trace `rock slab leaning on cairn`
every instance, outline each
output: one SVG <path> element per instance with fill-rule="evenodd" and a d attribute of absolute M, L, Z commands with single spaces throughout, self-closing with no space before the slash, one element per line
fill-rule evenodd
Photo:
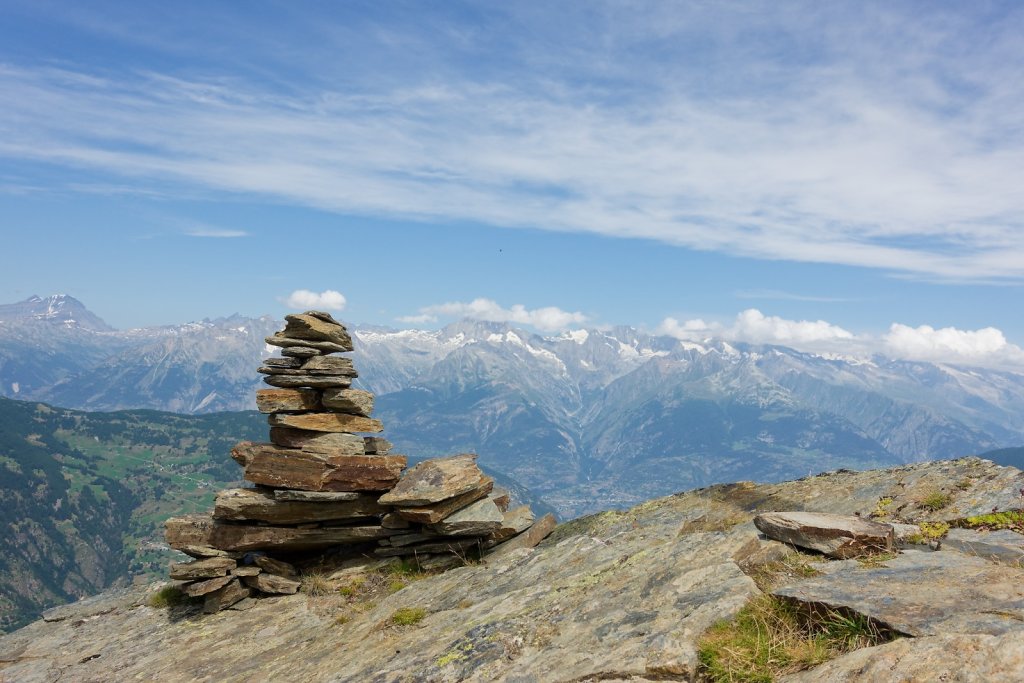
<path fill-rule="evenodd" d="M 191 597 L 203 597 L 205 612 L 217 612 L 255 595 L 295 593 L 301 586 L 298 569 L 279 558 L 330 550 L 332 555 L 409 557 L 426 570 L 458 565 L 467 555 L 506 548 L 535 546 L 556 526 L 550 515 L 537 522 L 527 506 L 508 511 L 509 496 L 478 468 L 474 453 L 423 461 L 403 474 L 408 458 L 390 453 L 391 443 L 377 435 L 384 426 L 372 416 L 374 394 L 350 386 L 358 374 L 350 358 L 331 355 L 354 350 L 349 332 L 327 312 L 309 311 L 286 316 L 286 327 L 265 340 L 282 349 L 282 357 L 267 358 L 257 370 L 271 388 L 256 391 L 257 408 L 268 417 L 270 443 L 241 442 L 232 449 L 231 456 L 244 470 L 242 477 L 258 487 L 219 491 L 212 515 L 191 515 L 167 520 L 165 536 L 169 546 L 198 559 L 171 565 L 171 578 L 183 581 L 182 590 Z"/>

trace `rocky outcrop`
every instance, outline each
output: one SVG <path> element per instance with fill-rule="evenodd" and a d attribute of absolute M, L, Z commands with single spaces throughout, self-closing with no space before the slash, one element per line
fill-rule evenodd
<path fill-rule="evenodd" d="M 797 511 L 793 512 L 772 512 L 760 514 L 754 518 L 754 525 L 770 538 L 804 548 L 817 551 L 835 558 L 847 558 L 874 552 L 884 552 L 892 549 L 894 542 L 894 530 L 892 525 L 865 520 L 859 517 Z"/>
<path fill-rule="evenodd" d="M 391 444 L 381 437 L 361 435 L 382 432 L 383 424 L 370 416 L 375 400 L 370 392 L 348 388 L 357 373 L 351 359 L 330 354 L 352 350 L 352 340 L 343 326 L 326 313 L 312 311 L 286 317 L 287 327 L 266 340 L 283 349 L 283 357 L 268 358 L 258 370 L 274 388 L 257 391 L 257 407 L 268 416 L 271 443 L 239 442 L 230 456 L 244 468 L 244 478 L 258 487 L 222 490 L 217 495 L 212 516 L 193 515 L 168 519 L 165 536 L 169 546 L 198 559 L 191 563 L 175 563 L 170 578 L 184 581 L 180 588 L 190 597 L 205 597 L 204 610 L 209 613 L 227 608 L 256 594 L 294 594 L 301 586 L 292 567 L 267 556 L 316 552 L 329 553 L 332 558 L 407 557 L 417 566 L 435 569 L 463 563 L 512 539 L 520 546 L 534 546 L 554 528 L 551 524 L 532 525 L 532 512 L 507 513 L 507 493 L 493 490 L 493 479 L 484 475 L 476 463 L 476 454 L 466 454 L 421 462 L 403 475 L 408 458 L 390 452 Z"/>

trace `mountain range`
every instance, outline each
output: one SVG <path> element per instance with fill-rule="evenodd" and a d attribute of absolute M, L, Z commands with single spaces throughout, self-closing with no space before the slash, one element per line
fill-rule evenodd
<path fill-rule="evenodd" d="M 558 336 L 542 336 L 501 323 L 462 321 L 431 332 L 353 325 L 360 386 L 378 394 L 376 411 L 397 447 L 410 455 L 428 457 L 462 451 L 478 451 L 482 465 L 515 478 L 567 517 L 610 507 L 623 507 L 666 493 L 736 479 L 776 481 L 838 468 L 858 469 L 970 454 L 1024 443 L 1024 374 L 1014 371 L 890 359 L 820 355 L 772 345 L 749 345 L 712 339 L 696 344 L 624 327 L 573 330 Z M 180 325 L 119 331 L 111 328 L 71 296 L 52 296 L 0 307 L 0 395 L 85 410 L 154 409 L 191 413 L 253 409 L 253 391 L 262 385 L 254 367 L 274 351 L 262 339 L 282 325 L 277 319 L 234 316 Z"/>

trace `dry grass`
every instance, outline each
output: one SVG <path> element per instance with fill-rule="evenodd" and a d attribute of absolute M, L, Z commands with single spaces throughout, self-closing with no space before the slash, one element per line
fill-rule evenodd
<path fill-rule="evenodd" d="M 934 512 L 948 507 L 952 503 L 953 497 L 948 493 L 936 490 L 925 495 L 919 502 L 920 507 Z"/>
<path fill-rule="evenodd" d="M 329 595 L 334 591 L 331 583 L 323 573 L 317 572 L 306 574 L 301 577 L 301 591 L 309 595 L 316 597 Z"/>

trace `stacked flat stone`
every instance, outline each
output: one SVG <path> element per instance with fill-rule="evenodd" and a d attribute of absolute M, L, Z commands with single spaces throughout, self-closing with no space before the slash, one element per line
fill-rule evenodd
<path fill-rule="evenodd" d="M 535 545 L 554 528 L 555 520 L 549 515 L 536 522 L 528 506 L 508 510 L 509 496 L 478 468 L 473 453 L 423 461 L 402 475 L 408 458 L 390 453 L 391 443 L 377 435 L 384 426 L 371 416 L 375 397 L 369 392 L 350 387 L 357 374 L 350 358 L 333 354 L 352 352 L 352 340 L 345 327 L 325 312 L 311 311 L 286 316 L 286 327 L 265 341 L 282 349 L 282 357 L 268 358 L 258 370 L 272 388 L 257 391 L 257 409 L 268 415 L 270 443 L 240 442 L 231 452 L 254 487 L 219 491 L 212 516 L 194 515 L 169 519 L 165 525 L 168 545 L 197 559 L 172 565 L 170 578 L 185 581 L 181 589 L 192 597 L 205 596 L 205 609 L 211 613 L 230 606 L 252 604 L 245 599 L 260 593 L 295 593 L 301 585 L 295 567 L 279 557 L 327 551 L 354 556 L 398 556 L 411 558 L 422 568 L 444 568 L 479 554 Z"/>

